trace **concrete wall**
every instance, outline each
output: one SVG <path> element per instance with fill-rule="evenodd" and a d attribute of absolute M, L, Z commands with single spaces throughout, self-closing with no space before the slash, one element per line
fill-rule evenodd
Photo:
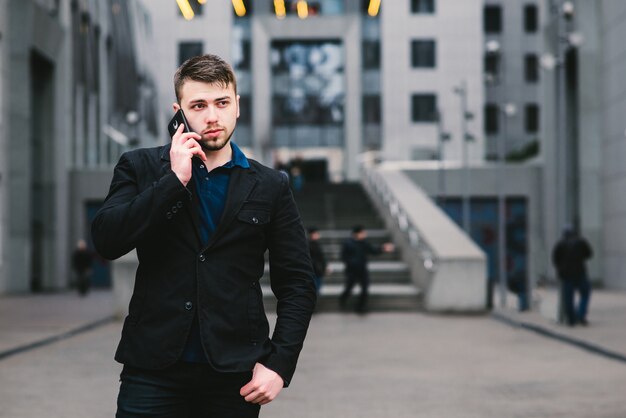
<path fill-rule="evenodd" d="M 607 287 L 626 289 L 626 213 L 624 209 L 626 205 L 626 172 L 624 168 L 626 157 L 626 124 L 624 116 L 626 112 L 626 83 L 623 78 L 626 73 L 626 21 L 615 17 L 626 15 L 626 2 L 614 0 L 600 1 L 597 9 L 597 23 L 602 46 L 599 65 L 600 73 L 594 77 L 599 81 L 599 106 L 602 141 L 601 149 L 602 167 L 602 216 L 604 224 L 602 235 L 602 242 L 604 246 L 604 252 L 601 256 L 604 266 L 604 282 Z M 590 73 L 585 76 L 586 81 L 594 76 Z"/>
<path fill-rule="evenodd" d="M 433 123 L 414 123 L 411 119 L 411 94 L 423 92 L 436 94 L 439 108 L 443 116 L 444 128 L 454 136 L 445 146 L 444 153 L 445 159 L 462 160 L 462 114 L 459 96 L 452 92 L 464 79 L 467 83 L 468 99 L 468 110 L 474 114 L 474 119 L 468 123 L 468 129 L 477 139 L 469 145 L 469 159 L 477 161 L 482 160 L 484 152 L 483 121 L 484 88 L 483 83 L 483 65 L 482 0 L 461 1 L 442 0 L 436 2 L 436 14 L 411 14 L 409 1 L 393 1 L 384 3 L 381 18 L 381 43 L 382 57 L 381 80 L 383 119 L 383 158 L 390 160 L 405 160 L 411 157 L 415 149 L 426 148 L 436 152 L 438 143 L 437 126 Z M 411 65 L 411 39 L 431 38 L 436 40 L 436 69 L 413 69 Z"/>
<path fill-rule="evenodd" d="M 540 165 L 516 165 L 504 166 L 497 164 L 486 164 L 471 167 L 468 195 L 474 197 L 497 197 L 499 188 L 503 188 L 506 197 L 526 197 L 528 205 L 528 264 L 529 280 L 532 287 L 539 278 L 551 277 L 551 244 L 545 240 L 543 217 L 543 198 L 542 169 Z M 439 195 L 461 197 L 466 193 L 468 171 L 449 164 L 444 172 L 438 170 L 436 163 L 416 163 L 394 164 L 400 169 L 430 196 L 434 197 Z M 442 179 L 446 189 L 441 190 Z"/>
<path fill-rule="evenodd" d="M 102 83 L 97 93 L 82 95 L 73 74 L 72 25 L 71 1 L 11 1 L 1 0 L 0 5 L 0 294 L 30 291 L 33 277 L 38 277 L 39 290 L 65 289 L 70 283 L 70 252 L 77 238 L 86 236 L 84 203 L 88 199 L 103 199 L 107 188 L 86 183 L 90 170 L 99 165 L 105 166 L 107 183 L 111 172 L 107 158 L 117 161 L 118 145 L 111 150 L 100 128 L 101 124 L 112 123 L 109 107 L 108 65 L 105 44 L 110 28 L 110 10 L 105 2 L 90 1 L 77 3 L 79 13 L 89 13 L 90 31 L 100 28 L 100 71 Z M 77 186 L 70 184 L 72 167 L 81 167 Z M 139 2 L 131 3 L 131 20 L 139 15 Z M 140 44 L 147 45 L 148 39 L 141 38 Z M 96 158 L 99 151 L 107 157 Z M 141 20 L 150 23 L 142 13 Z M 143 53 L 141 59 L 148 60 Z"/>
<path fill-rule="evenodd" d="M 4 133 L 0 139 L 6 160 L 6 187 L 3 198 L 5 214 L 3 224 L 6 230 L 1 239 L 7 250 L 2 254 L 6 265 L 2 272 L 4 286 L 0 291 L 21 292 L 29 290 L 35 261 L 41 263 L 40 286 L 44 289 L 57 287 L 66 277 L 67 265 L 62 261 L 66 258 L 67 202 L 64 192 L 67 188 L 64 173 L 65 163 L 61 138 L 66 137 L 67 131 L 61 121 L 68 99 L 63 90 L 63 78 L 67 71 L 64 61 L 63 35 L 66 16 L 67 4 L 63 3 L 60 11 L 54 14 L 36 2 L 26 1 L 22 2 L 9 2 L 6 14 L 7 18 L 5 58 L 8 64 L 3 74 L 4 85 L 13 87 L 4 92 L 4 102 L 11 105 L 3 107 Z M 32 53 L 50 64 L 50 71 L 45 73 L 48 80 L 39 91 L 32 90 Z M 36 249 L 32 240 L 34 226 L 37 222 L 42 236 Z M 36 169 L 41 180 L 35 181 L 32 176 Z"/>
<path fill-rule="evenodd" d="M 7 183 L 8 173 L 7 154 L 6 150 L 7 146 L 6 136 L 6 124 L 5 117 L 7 110 L 7 103 L 6 82 L 8 70 L 8 64 L 7 30 L 8 0 L 0 0 L 0 294 L 7 287 L 7 278 L 6 274 L 7 264 L 7 232 L 8 228 L 7 203 Z"/>
<path fill-rule="evenodd" d="M 435 203 L 419 186 L 394 164 L 385 164 L 377 167 L 364 167 L 363 182 L 366 189 L 376 206 L 410 270 L 412 279 L 424 294 L 424 309 L 435 312 L 485 312 L 487 305 L 487 278 L 486 257 L 484 253 Z"/>
<path fill-rule="evenodd" d="M 616 276 L 605 269 L 620 264 L 621 252 L 609 239 L 620 229 L 613 221 L 622 208 L 616 207 L 606 191 L 620 182 L 613 174 L 619 172 L 623 155 L 614 146 L 622 142 L 615 134 L 623 138 L 624 127 L 620 127 L 622 115 L 619 111 L 614 118 L 614 127 L 607 125 L 607 114 L 621 108 L 605 96 L 607 91 L 613 96 L 624 85 L 619 68 L 610 68 L 615 64 L 610 57 L 619 55 L 622 49 L 618 34 L 612 44 L 604 34 L 614 32 L 621 22 L 610 19 L 623 3 L 615 1 L 601 1 L 597 2 L 575 1 L 575 18 L 569 28 L 583 34 L 584 42 L 577 48 L 578 60 L 578 80 L 576 89 L 567 88 L 567 103 L 570 108 L 573 101 L 578 101 L 578 110 L 567 115 L 565 144 L 559 144 L 558 77 L 565 71 L 559 66 L 551 70 L 542 69 L 543 103 L 541 118 L 541 159 L 543 163 L 544 206 L 543 211 L 546 244 L 553 245 L 560 238 L 562 229 L 574 207 L 578 208 L 581 233 L 592 245 L 595 255 L 588 264 L 589 274 L 594 281 L 613 287 L 611 276 Z M 545 51 L 558 57 L 556 26 L 557 14 L 550 14 L 545 17 L 543 31 Z M 578 172 L 577 181 L 570 176 L 563 175 L 568 158 L 576 164 Z M 546 13 L 550 13 L 547 2 L 543 2 Z M 605 257 L 605 250 L 615 255 Z M 573 187 L 578 187 L 578 196 L 574 193 Z M 552 269 L 551 278 L 557 274 Z"/>

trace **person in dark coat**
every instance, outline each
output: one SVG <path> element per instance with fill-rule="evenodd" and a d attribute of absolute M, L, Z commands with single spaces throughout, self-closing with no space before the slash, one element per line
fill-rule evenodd
<path fill-rule="evenodd" d="M 569 226 L 564 229 L 562 238 L 558 241 L 553 250 L 552 255 L 552 260 L 562 284 L 561 292 L 562 302 L 567 323 L 572 326 L 578 323 L 584 325 L 588 325 L 587 318 L 588 307 L 590 296 L 591 288 L 586 269 L 586 260 L 590 259 L 593 255 L 592 249 L 588 242 L 577 234 L 576 230 L 573 227 Z M 575 294 L 577 291 L 580 296 L 578 307 L 575 306 Z"/>
<path fill-rule="evenodd" d="M 231 139 L 240 110 L 235 76 L 230 65 L 214 54 L 192 57 L 180 66 L 174 77 L 176 99 L 172 111 L 184 110 L 189 132 L 181 122 L 167 145 L 124 152 L 115 168 L 109 193 L 92 224 L 94 246 L 105 259 L 117 259 L 135 248 L 139 263 L 132 297 L 115 358 L 123 365 L 116 418 L 127 418 L 140 416 L 242 418 L 258 417 L 261 406 L 271 402 L 291 381 L 315 305 L 316 295 L 306 235 L 286 176 L 247 157 Z M 266 250 L 269 254 L 271 290 L 277 298 L 276 323 L 271 335 L 259 280 L 263 277 Z"/>
<path fill-rule="evenodd" d="M 356 312 L 363 313 L 367 312 L 367 308 L 369 283 L 369 274 L 367 265 L 368 255 L 377 255 L 383 252 L 391 252 L 395 249 L 392 243 L 386 243 L 379 247 L 373 245 L 366 241 L 367 233 L 363 226 L 357 225 L 353 227 L 351 237 L 342 244 L 341 257 L 345 267 L 345 287 L 340 297 L 340 306 L 344 308 L 355 284 L 359 283 L 361 290 L 356 308 Z"/>
<path fill-rule="evenodd" d="M 92 269 L 93 255 L 91 251 L 88 248 L 85 240 L 81 239 L 77 241 L 77 245 L 72 255 L 72 267 L 76 276 L 76 282 L 78 291 L 81 296 L 85 296 L 89 291 L 91 284 L 90 277 Z"/>
<path fill-rule="evenodd" d="M 328 267 L 327 261 L 319 241 L 321 236 L 319 230 L 315 227 L 310 227 L 308 230 L 309 242 L 309 247 L 312 264 L 315 275 L 315 281 L 316 289 L 319 294 L 323 281 L 325 275 L 326 275 Z"/>

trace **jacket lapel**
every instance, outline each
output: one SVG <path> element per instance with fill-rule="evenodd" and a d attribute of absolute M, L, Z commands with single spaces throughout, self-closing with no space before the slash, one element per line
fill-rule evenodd
<path fill-rule="evenodd" d="M 252 167 L 246 169 L 236 166 L 231 169 L 232 171 L 230 177 L 226 200 L 224 210 L 222 216 L 214 233 L 207 244 L 205 250 L 209 248 L 216 242 L 236 216 L 239 211 L 257 182 L 256 173 Z"/>
<path fill-rule="evenodd" d="M 183 205 L 188 214 L 191 218 L 195 235 L 198 241 L 201 242 L 200 231 L 199 232 L 200 224 L 198 209 L 199 206 L 198 195 L 196 191 L 196 187 L 192 175 L 192 177 L 186 187 L 191 192 L 192 198 L 192 204 Z M 172 144 L 169 144 L 164 146 L 161 155 L 161 176 L 165 175 L 171 168 L 169 153 Z"/>

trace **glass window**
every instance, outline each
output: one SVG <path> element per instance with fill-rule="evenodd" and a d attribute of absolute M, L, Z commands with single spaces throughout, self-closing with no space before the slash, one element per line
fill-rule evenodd
<path fill-rule="evenodd" d="M 377 39 L 376 41 L 370 40 L 365 40 L 362 44 L 362 65 L 363 69 L 380 69 L 380 43 Z"/>
<path fill-rule="evenodd" d="M 412 122 L 436 122 L 436 116 L 437 102 L 435 94 L 414 94 L 412 97 Z"/>
<path fill-rule="evenodd" d="M 270 54 L 273 89 L 272 106 L 272 120 L 275 127 L 292 126 L 307 127 L 318 126 L 342 127 L 344 122 L 344 99 L 345 95 L 344 78 L 344 49 L 340 40 L 315 40 L 272 40 Z"/>
<path fill-rule="evenodd" d="M 380 95 L 364 95 L 362 103 L 362 112 L 363 124 L 381 124 L 381 99 Z"/>
<path fill-rule="evenodd" d="M 491 135 L 497 134 L 499 130 L 499 108 L 497 104 L 486 104 L 484 110 L 485 112 L 484 117 L 485 129 L 485 133 Z"/>
<path fill-rule="evenodd" d="M 485 33 L 502 33 L 502 8 L 497 5 L 490 5 L 484 7 L 484 14 L 483 18 L 484 28 Z"/>
<path fill-rule="evenodd" d="M 431 14 L 435 13 L 435 0 L 411 0 L 411 12 L 415 14 Z"/>
<path fill-rule="evenodd" d="M 241 95 L 239 101 L 239 105 L 240 115 L 238 119 L 238 124 L 246 125 L 250 125 L 252 120 L 252 114 L 251 97 L 247 95 Z"/>
<path fill-rule="evenodd" d="M 235 70 L 249 70 L 251 67 L 251 44 L 250 40 L 244 39 L 240 43 L 241 49 L 237 51 L 240 55 L 237 59 L 233 59 Z"/>
<path fill-rule="evenodd" d="M 525 108 L 525 128 L 527 133 L 537 133 L 539 130 L 539 106 L 536 104 L 527 104 Z"/>
<path fill-rule="evenodd" d="M 529 83 L 534 83 L 538 82 L 539 78 L 539 63 L 538 58 L 536 54 L 526 54 L 524 59 L 525 61 L 524 65 L 525 71 L 525 81 Z"/>
<path fill-rule="evenodd" d="M 537 32 L 538 26 L 538 10 L 536 5 L 532 4 L 529 4 L 524 7 L 524 28 L 527 33 L 533 33 Z"/>
<path fill-rule="evenodd" d="M 192 42 L 183 42 L 179 43 L 178 54 L 178 64 L 179 66 L 188 59 L 193 57 L 198 56 L 203 54 L 203 45 L 201 41 L 196 41 Z"/>
<path fill-rule="evenodd" d="M 412 68 L 434 68 L 436 65 L 436 48 L 434 40 L 413 40 L 412 43 L 411 53 L 412 59 Z"/>
<path fill-rule="evenodd" d="M 499 56 L 500 55 L 496 54 L 489 53 L 485 55 L 485 59 L 484 64 L 486 76 L 489 77 L 495 82 L 499 74 L 500 62 Z"/>

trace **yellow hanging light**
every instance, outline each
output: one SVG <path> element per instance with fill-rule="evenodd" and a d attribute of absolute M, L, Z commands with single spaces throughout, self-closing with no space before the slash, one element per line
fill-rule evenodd
<path fill-rule="evenodd" d="M 176 0 L 177 3 L 183 16 L 186 20 L 192 20 L 195 14 L 188 0 Z"/>
<path fill-rule="evenodd" d="M 374 17 L 378 15 L 380 9 L 381 1 L 382 0 L 370 0 L 368 8 L 368 15 L 372 17 Z"/>
<path fill-rule="evenodd" d="M 299 18 L 302 19 L 306 19 L 308 16 L 308 5 L 306 0 L 298 0 L 297 5 L 297 13 Z"/>
<path fill-rule="evenodd" d="M 232 0 L 233 7 L 237 16 L 242 17 L 246 15 L 246 9 L 243 0 Z"/>
<path fill-rule="evenodd" d="M 274 0 L 274 4 L 275 14 L 278 19 L 284 19 L 286 15 L 286 10 L 284 0 Z"/>

